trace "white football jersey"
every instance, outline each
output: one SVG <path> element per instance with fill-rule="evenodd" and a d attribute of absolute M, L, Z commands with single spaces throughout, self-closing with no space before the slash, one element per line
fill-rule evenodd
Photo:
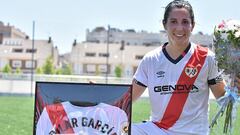
<path fill-rule="evenodd" d="M 174 61 L 167 53 L 165 48 L 166 44 L 146 54 L 142 60 L 134 76 L 136 80 L 146 86 L 148 89 L 151 107 L 152 109 L 151 116 L 151 120 L 160 128 L 164 129 L 168 134 L 173 135 L 190 135 L 195 134 L 200 135 L 204 135 L 208 134 L 209 130 L 208 121 L 208 107 L 209 91 L 208 80 L 215 78 L 219 75 L 217 65 L 214 58 L 214 54 L 207 48 L 200 47 L 200 46 L 193 43 L 192 42 L 182 55 Z"/>
<path fill-rule="evenodd" d="M 37 123 L 36 131 L 36 135 L 42 135 L 61 134 L 65 134 L 88 135 L 124 135 L 128 133 L 128 119 L 126 114 L 124 111 L 117 107 L 103 103 L 99 103 L 99 104 L 95 106 L 83 107 L 73 105 L 69 102 L 65 102 L 51 105 L 45 107 Z"/>

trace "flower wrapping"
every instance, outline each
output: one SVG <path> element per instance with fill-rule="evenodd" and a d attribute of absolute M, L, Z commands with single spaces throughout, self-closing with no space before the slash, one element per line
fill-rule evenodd
<path fill-rule="evenodd" d="M 223 72 L 227 75 L 229 75 L 230 81 L 225 88 L 226 93 L 225 94 L 225 95 L 217 100 L 220 106 L 220 109 L 213 119 L 211 124 L 210 127 L 212 127 L 217 123 L 217 119 L 225 113 L 225 117 L 223 133 L 231 133 L 233 130 L 233 121 L 235 120 L 236 116 L 237 104 L 239 101 L 238 90 L 234 83 L 236 76 L 240 77 L 240 21 L 236 20 L 226 20 L 228 21 L 223 21 L 219 25 L 215 26 L 214 32 L 214 36 L 213 45 L 215 52 L 216 56 L 216 60 L 219 68 L 223 70 Z"/>

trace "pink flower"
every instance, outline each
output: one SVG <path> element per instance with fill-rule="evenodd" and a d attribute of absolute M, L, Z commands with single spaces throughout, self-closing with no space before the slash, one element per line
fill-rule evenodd
<path fill-rule="evenodd" d="M 224 28 L 226 23 L 224 22 L 226 21 L 221 21 L 223 22 L 218 25 L 218 29 Z"/>

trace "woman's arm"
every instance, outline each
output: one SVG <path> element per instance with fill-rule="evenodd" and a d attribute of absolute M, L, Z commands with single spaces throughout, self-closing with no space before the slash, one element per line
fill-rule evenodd
<path fill-rule="evenodd" d="M 222 81 L 221 81 L 213 85 L 210 85 L 210 90 L 211 88 L 212 92 L 216 99 L 217 99 L 224 95 L 225 93 L 225 89 L 224 88 L 226 84 L 224 80 Z M 240 97 L 240 78 L 237 77 L 235 82 L 235 86 L 237 86 L 238 90 L 238 94 Z"/>
<path fill-rule="evenodd" d="M 132 100 L 133 102 L 137 100 L 142 94 L 145 90 L 147 88 L 141 85 L 139 85 L 138 81 L 135 79 L 133 79 L 132 84 Z"/>
<path fill-rule="evenodd" d="M 225 89 L 224 88 L 226 84 L 224 80 L 220 81 L 215 84 L 209 86 L 212 92 L 216 99 L 221 98 L 219 97 L 224 96 L 225 92 Z"/>

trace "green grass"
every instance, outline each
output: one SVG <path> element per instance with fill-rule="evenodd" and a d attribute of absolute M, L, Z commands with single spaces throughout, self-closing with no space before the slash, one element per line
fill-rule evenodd
<path fill-rule="evenodd" d="M 0 96 L 0 131 L 2 135 L 28 135 L 32 134 L 33 116 L 33 98 L 29 97 L 10 97 Z"/>
<path fill-rule="evenodd" d="M 218 124 L 214 126 L 211 130 L 211 135 L 219 135 L 220 133 L 224 133 L 223 132 L 225 117 L 220 117 L 218 121 Z M 240 131 L 239 126 L 240 128 L 240 106 L 238 106 L 237 115 L 238 116 L 236 120 L 234 122 L 234 126 L 235 128 L 232 134 L 233 135 L 239 135 Z M 209 119 L 212 120 L 212 119 L 216 114 L 219 109 L 220 109 L 217 104 L 217 103 L 212 101 L 210 105 L 210 110 Z"/>
<path fill-rule="evenodd" d="M 28 135 L 32 134 L 33 120 L 33 111 L 34 106 L 33 101 L 35 100 L 31 97 L 23 97 L 9 96 L 11 97 L 4 96 L 0 96 L 0 133 L 4 135 L 4 134 L 11 135 Z M 143 98 L 134 103 L 132 108 L 133 112 L 132 119 L 134 123 L 149 119 L 150 112 L 150 108 L 149 101 L 147 98 Z M 211 132 L 211 135 L 217 135 L 222 134 L 223 129 L 222 131 L 223 119 L 225 118 L 221 118 L 218 124 L 213 130 L 215 132 Z M 235 130 L 233 134 L 234 135 L 238 135 L 240 132 L 240 110 L 238 110 L 238 116 L 239 116 L 235 122 Z M 216 104 L 215 102 L 211 102 L 210 113 L 210 119 L 211 119 L 218 109 Z"/>
<path fill-rule="evenodd" d="M 140 99 L 136 102 L 133 104 L 132 109 L 132 122 L 134 123 L 138 122 L 142 122 L 144 120 L 148 120 L 150 115 L 150 104 L 148 98 L 144 98 Z"/>

